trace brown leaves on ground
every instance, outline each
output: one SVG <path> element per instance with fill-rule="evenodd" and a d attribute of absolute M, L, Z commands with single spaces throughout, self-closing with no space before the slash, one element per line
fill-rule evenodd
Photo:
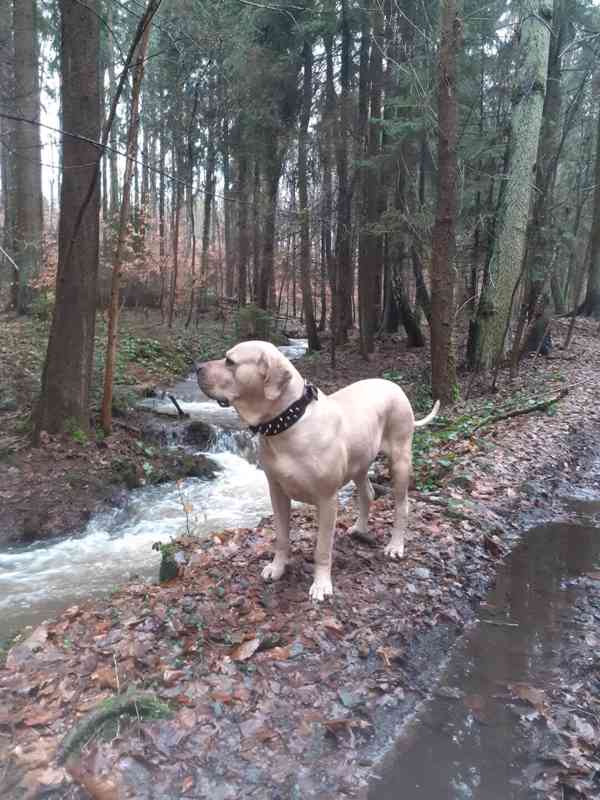
<path fill-rule="evenodd" d="M 386 494 L 372 504 L 371 542 L 358 541 L 348 532 L 354 516 L 349 509 L 340 512 L 333 571 L 334 599 L 316 607 L 309 602 L 315 517 L 309 509 L 294 512 L 292 539 L 293 563 L 281 581 L 265 585 L 260 574 L 275 540 L 272 528 L 231 530 L 207 542 L 187 541 L 183 574 L 166 586 L 130 584 L 108 600 L 73 607 L 13 647 L 0 674 L 0 763 L 4 765 L 4 798 L 30 796 L 55 789 L 70 798 L 146 798 L 167 796 L 236 798 L 249 796 L 356 797 L 370 777 L 373 760 L 393 736 L 401 703 L 405 714 L 430 689 L 447 646 L 473 618 L 473 607 L 485 594 L 505 549 L 502 532 L 509 514 L 530 510 L 542 502 L 544 487 L 524 490 L 523 483 L 570 467 L 569 430 L 594 408 L 600 365 L 592 342 L 579 363 L 561 362 L 562 377 L 575 387 L 554 416 L 530 415 L 509 420 L 458 445 L 455 470 L 434 495 L 412 494 L 409 537 L 403 562 L 388 561 L 383 554 L 393 519 L 392 499 Z M 562 706 L 573 705 L 569 718 L 552 716 L 558 697 L 543 697 L 533 687 L 513 686 L 513 698 L 551 718 L 569 747 L 557 750 L 552 776 L 585 795 L 596 756 L 591 747 L 598 719 L 576 710 L 592 702 L 584 685 L 563 690 Z M 92 737 L 62 768 L 55 759 L 61 741 L 82 716 L 112 696 L 135 688 L 153 693 L 173 710 L 173 719 L 150 720 L 121 719 L 108 738 Z M 543 361 L 537 367 L 548 376 L 558 366 Z"/>

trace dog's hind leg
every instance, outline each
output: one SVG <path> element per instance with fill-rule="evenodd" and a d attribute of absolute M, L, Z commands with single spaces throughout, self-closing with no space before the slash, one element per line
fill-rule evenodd
<path fill-rule="evenodd" d="M 277 483 L 272 481 L 267 475 L 271 499 L 275 520 L 276 533 L 275 554 L 272 562 L 263 568 L 262 577 L 266 580 L 278 580 L 283 574 L 290 559 L 289 524 L 291 501 Z"/>
<path fill-rule="evenodd" d="M 370 504 L 374 497 L 374 491 L 367 474 L 364 475 L 354 480 L 358 493 L 359 515 L 357 520 L 350 530 L 351 534 L 353 532 L 366 534 L 368 531 L 368 519 Z"/>
<path fill-rule="evenodd" d="M 411 469 L 412 455 L 412 436 L 407 441 L 401 444 L 394 444 L 389 452 L 390 457 L 393 489 L 395 504 L 395 513 L 394 524 L 390 541 L 385 548 L 385 553 L 392 558 L 402 558 L 404 554 L 404 539 L 408 517 L 408 488 Z"/>
<path fill-rule="evenodd" d="M 337 514 L 337 494 L 332 497 L 319 501 L 318 508 L 319 527 L 314 560 L 315 565 L 314 580 L 309 592 L 311 600 L 320 601 L 333 593 L 331 578 L 331 572 L 333 541 Z"/>

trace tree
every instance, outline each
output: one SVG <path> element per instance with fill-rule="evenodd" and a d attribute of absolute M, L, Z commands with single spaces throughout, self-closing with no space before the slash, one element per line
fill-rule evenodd
<path fill-rule="evenodd" d="M 300 228 L 300 262 L 303 304 L 306 325 L 308 336 L 308 346 L 311 351 L 320 351 L 320 345 L 315 318 L 310 274 L 311 268 L 310 211 L 308 205 L 308 181 L 307 168 L 308 130 L 312 104 L 312 72 L 313 60 L 312 43 L 306 38 L 303 48 L 303 89 L 298 154 L 298 173 Z"/>
<path fill-rule="evenodd" d="M 431 292 L 431 331 L 432 395 L 446 404 L 452 403 L 456 383 L 455 360 L 453 349 L 455 264 L 457 210 L 458 206 L 457 187 L 458 176 L 457 159 L 458 117 L 457 84 L 457 56 L 460 51 L 462 36 L 462 22 L 458 14 L 456 0 L 441 0 L 441 39 L 438 63 L 438 192 L 436 214 L 432 237 Z"/>
<path fill-rule="evenodd" d="M 18 312 L 22 314 L 29 312 L 33 295 L 32 282 L 39 273 L 41 257 L 42 233 L 41 146 L 39 125 L 40 97 L 38 67 L 37 14 L 36 0 L 14 0 L 14 79 L 16 116 L 23 118 L 15 123 L 15 143 L 14 148 L 15 168 L 15 194 L 16 198 L 14 244 L 14 257 L 19 266 L 18 281 L 16 285 L 15 304 Z"/>
<path fill-rule="evenodd" d="M 553 34 L 550 41 L 547 78 L 536 170 L 536 176 L 532 218 L 528 230 L 526 263 L 528 284 L 525 296 L 525 310 L 530 322 L 536 309 L 541 323 L 534 329 L 543 338 L 549 314 L 549 299 L 546 291 L 541 299 L 540 294 L 551 282 L 556 271 L 556 258 L 552 256 L 556 245 L 555 227 L 554 190 L 562 135 L 562 88 L 561 84 L 562 54 L 568 32 L 568 17 L 566 11 L 566 0 L 554 0 L 553 19 Z M 531 338 L 529 344 L 535 350 L 540 342 Z M 514 348 L 519 349 L 520 343 L 516 336 Z M 553 264 L 552 274 L 547 273 Z M 557 311 L 561 313 L 565 310 L 560 307 Z"/>
<path fill-rule="evenodd" d="M 1 3 L 0 8 L 0 109 L 14 118 L 14 42 L 11 3 Z M 4 212 L 3 229 L 1 244 L 6 253 L 11 257 L 14 255 L 14 238 L 16 193 L 15 188 L 15 163 L 7 146 L 0 146 L 1 204 Z M 6 143 L 14 139 L 15 120 L 0 115 L 0 142 Z M 5 260 L 0 258 L 0 287 L 6 274 L 11 274 Z M 18 276 L 15 271 L 12 279 L 13 283 L 18 281 Z"/>
<path fill-rule="evenodd" d="M 595 79 L 597 111 L 597 132 L 592 219 L 592 224 L 589 241 L 587 266 L 588 270 L 586 295 L 581 310 L 585 315 L 600 318 L 600 78 Z"/>
<path fill-rule="evenodd" d="M 366 152 L 367 162 L 363 170 L 363 202 L 362 225 L 359 241 L 358 288 L 361 351 L 364 358 L 373 352 L 375 335 L 379 320 L 383 252 L 381 235 L 376 229 L 381 213 L 381 195 L 380 162 L 382 127 L 381 123 L 383 80 L 384 17 L 378 1 L 372 4 L 371 13 L 373 29 L 369 68 L 368 73 L 370 88 L 369 102 L 370 112 L 366 127 Z"/>
<path fill-rule="evenodd" d="M 71 0 L 60 0 L 61 30 L 61 98 L 63 119 L 62 154 L 63 174 L 60 203 L 59 248 L 55 306 L 42 378 L 41 394 L 36 416 L 35 435 L 37 439 L 42 430 L 52 433 L 59 432 L 72 425 L 87 431 L 90 424 L 89 405 L 94 346 L 98 264 L 100 192 L 98 164 L 103 151 L 97 146 L 101 124 L 99 8 L 93 0 L 87 5 Z"/>
<path fill-rule="evenodd" d="M 337 191 L 337 224 L 335 248 L 335 283 L 332 300 L 333 336 L 338 344 L 346 340 L 348 329 L 352 322 L 353 268 L 352 261 L 352 187 L 349 175 L 349 144 L 352 131 L 350 122 L 352 37 L 347 0 L 342 0 L 340 22 L 341 34 L 340 94 L 338 103 L 339 107 L 339 124 L 336 141 Z"/>
<path fill-rule="evenodd" d="M 150 0 L 144 15 L 144 25 L 140 40 L 136 48 L 127 145 L 127 158 L 125 166 L 120 214 L 113 264 L 109 318 L 102 407 L 102 427 L 108 436 L 112 431 L 112 406 L 114 371 L 116 356 L 121 275 L 130 211 L 130 194 L 137 149 L 139 125 L 139 100 L 144 71 L 144 65 L 150 32 L 150 23 L 162 0 Z"/>
<path fill-rule="evenodd" d="M 494 241 L 480 300 L 476 322 L 472 329 L 474 340 L 471 347 L 476 368 L 487 369 L 498 363 L 503 355 L 506 327 L 511 314 L 514 289 L 522 267 L 531 193 L 532 176 L 536 161 L 545 91 L 552 11 L 546 0 L 524 0 L 519 31 L 518 58 L 512 100 L 512 123 L 507 172 L 502 185 L 499 203 Z"/>

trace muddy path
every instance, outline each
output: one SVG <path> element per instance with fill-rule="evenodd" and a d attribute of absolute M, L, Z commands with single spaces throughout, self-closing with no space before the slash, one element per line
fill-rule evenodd
<path fill-rule="evenodd" d="M 460 800 L 523 800 L 528 797 L 598 796 L 600 789 L 600 755 L 597 751 L 600 703 L 597 692 L 600 675 L 599 645 L 600 615 L 600 488 L 596 500 L 567 500 L 563 520 L 530 529 L 500 569 L 495 584 L 478 609 L 478 621 L 467 630 L 454 649 L 434 691 L 403 730 L 394 748 L 377 768 L 368 790 L 368 800 L 391 800 L 398 797 L 398 788 L 415 800 Z"/>

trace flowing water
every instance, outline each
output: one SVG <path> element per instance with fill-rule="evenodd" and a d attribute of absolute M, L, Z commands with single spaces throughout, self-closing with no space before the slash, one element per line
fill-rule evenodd
<path fill-rule="evenodd" d="M 568 504 L 578 516 L 576 523 L 555 523 L 529 531 L 499 572 L 496 585 L 480 611 L 480 621 L 466 633 L 450 660 L 441 681 L 444 690 L 436 692 L 406 729 L 379 769 L 379 776 L 372 783 L 368 800 L 524 800 L 528 795 L 528 773 L 536 773 L 528 745 L 532 731 L 519 721 L 519 703 L 512 686 L 529 698 L 551 686 L 559 674 L 564 676 L 570 652 L 577 653 L 582 632 L 599 630 L 600 606 L 597 601 L 600 559 L 600 499 L 583 493 Z"/>
<path fill-rule="evenodd" d="M 9 636 L 24 625 L 37 623 L 56 611 L 85 598 L 105 593 L 134 576 L 146 579 L 157 577 L 160 554 L 151 548 L 153 543 L 186 533 L 189 525 L 195 535 L 202 537 L 230 527 L 252 527 L 271 511 L 266 478 L 255 462 L 255 449 L 251 438 L 240 430 L 240 422 L 234 409 L 223 409 L 200 393 L 193 373 L 170 390 L 192 420 L 200 420 L 213 426 L 214 434 L 207 454 L 223 468 L 213 481 L 190 479 L 179 485 L 172 483 L 135 490 L 130 493 L 126 507 L 95 515 L 81 533 L 56 540 L 0 549 L 0 640 Z M 143 400 L 142 407 L 159 414 L 176 415 L 177 411 L 171 400 L 167 397 Z M 299 358 L 307 349 L 306 340 L 291 340 L 288 346 L 280 348 L 289 359 Z M 192 506 L 192 513 L 187 515 L 183 506 Z"/>

